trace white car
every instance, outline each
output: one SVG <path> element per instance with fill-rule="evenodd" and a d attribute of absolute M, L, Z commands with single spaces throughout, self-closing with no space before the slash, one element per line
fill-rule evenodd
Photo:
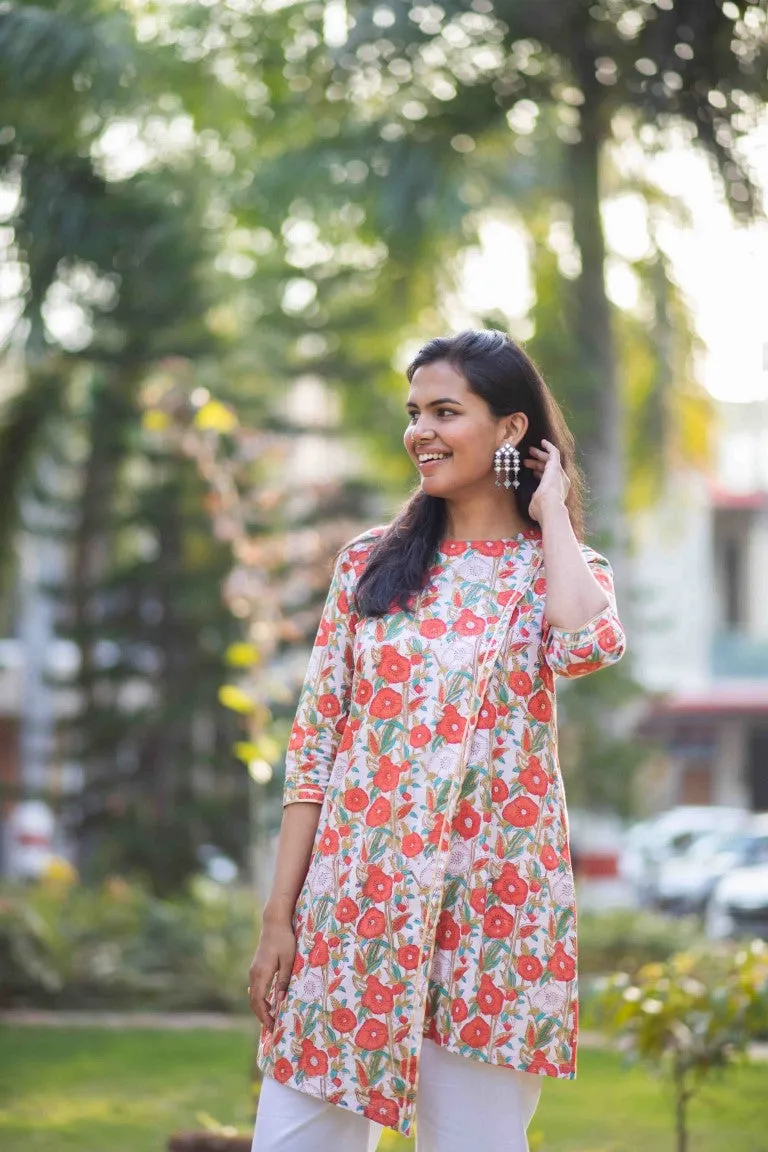
<path fill-rule="evenodd" d="M 619 862 L 619 874 L 631 885 L 640 904 L 653 905 L 658 901 L 658 887 L 661 871 L 668 861 L 678 858 L 690 849 L 695 842 L 703 836 L 717 832 L 736 832 L 748 822 L 750 815 L 746 810 L 734 807 L 685 805 L 672 808 L 656 816 L 632 826 L 627 832 L 624 849 Z"/>
<path fill-rule="evenodd" d="M 706 934 L 713 939 L 756 936 L 768 939 L 768 813 L 755 818 L 749 847 L 744 865 L 728 871 L 716 885 L 706 909 L 705 922 Z"/>
<path fill-rule="evenodd" d="M 703 914 L 719 880 L 732 870 L 750 862 L 753 853 L 755 837 L 760 835 L 760 825 L 750 821 L 743 830 L 735 832 L 720 830 L 703 834 L 695 840 L 686 851 L 669 859 L 660 866 L 657 879 L 655 901 L 658 907 L 667 912 Z"/>

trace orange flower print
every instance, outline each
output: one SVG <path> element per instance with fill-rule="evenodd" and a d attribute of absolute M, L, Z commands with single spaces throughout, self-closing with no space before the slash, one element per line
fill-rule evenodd
<path fill-rule="evenodd" d="M 491 540 L 489 541 L 476 541 L 475 546 L 476 550 L 482 555 L 490 557 L 495 557 L 503 555 L 505 548 L 505 544 L 503 540 Z"/>
<path fill-rule="evenodd" d="M 495 939 L 502 939 L 508 937 L 514 929 L 514 918 L 507 910 L 496 905 L 487 910 L 484 916 L 483 928 L 486 935 Z"/>
<path fill-rule="evenodd" d="M 519 773 L 518 780 L 527 791 L 535 795 L 542 796 L 546 794 L 551 779 L 542 767 L 538 757 L 531 755 L 529 759 L 528 767 Z"/>
<path fill-rule="evenodd" d="M 487 895 L 485 889 L 477 887 L 471 891 L 469 902 L 473 910 L 480 916 L 485 912 Z"/>
<path fill-rule="evenodd" d="M 308 959 L 310 966 L 319 967 L 328 963 L 329 957 L 329 953 L 328 946 L 324 938 L 322 933 L 315 933 L 314 938 L 314 945 L 310 951 Z"/>
<path fill-rule="evenodd" d="M 461 716 L 454 705 L 447 705 L 442 716 L 436 727 L 436 732 L 445 739 L 446 743 L 461 743 L 467 722 L 465 717 Z"/>
<path fill-rule="evenodd" d="M 522 696 L 528 696 L 532 691 L 532 682 L 530 677 L 526 672 L 518 671 L 510 674 L 509 681 L 511 687 L 515 694 Z"/>
<path fill-rule="evenodd" d="M 409 734 L 409 742 L 412 747 L 417 748 L 422 747 L 429 743 L 432 737 L 431 731 L 426 725 L 420 724 L 413 728 Z"/>
<path fill-rule="evenodd" d="M 463 800 L 459 805 L 455 816 L 452 823 L 452 828 L 467 841 L 477 835 L 480 827 L 480 816 L 468 801 Z"/>
<path fill-rule="evenodd" d="M 391 1127 L 397 1124 L 399 1113 L 397 1101 L 387 1098 L 379 1089 L 371 1089 L 369 1097 L 369 1102 L 362 1111 L 364 1116 L 386 1127 Z"/>
<path fill-rule="evenodd" d="M 441 813 L 437 813 L 434 817 L 434 824 L 428 836 L 428 841 L 433 844 L 438 845 L 442 837 L 444 825 L 445 825 L 445 816 Z"/>
<path fill-rule="evenodd" d="M 554 675 L 549 665 L 544 661 L 539 668 L 539 676 L 541 681 L 549 692 L 554 691 Z"/>
<path fill-rule="evenodd" d="M 420 955 L 420 951 L 417 945 L 413 944 L 408 944 L 400 947 L 397 951 L 397 958 L 400 965 L 405 969 L 411 971 L 415 970 L 418 966 Z"/>
<path fill-rule="evenodd" d="M 516 867 L 510 863 L 504 863 L 500 876 L 492 883 L 492 889 L 503 903 L 518 906 L 524 903 L 528 894 L 528 885 L 525 880 L 521 878 Z"/>
<path fill-rule="evenodd" d="M 394 1004 L 394 998 L 392 989 L 381 982 L 377 977 L 372 975 L 367 978 L 366 989 L 361 1000 L 362 1005 L 372 1012 L 386 1015 L 392 1011 Z"/>
<path fill-rule="evenodd" d="M 288 745 L 288 751 L 294 751 L 299 750 L 303 746 L 306 735 L 305 731 L 298 723 L 294 722 L 291 733 Z"/>
<path fill-rule="evenodd" d="M 436 934 L 436 941 L 439 947 L 448 950 L 455 950 L 458 946 L 460 939 L 460 931 L 457 923 L 448 911 L 442 911 L 439 916 Z"/>
<path fill-rule="evenodd" d="M 517 959 L 517 971 L 522 979 L 530 981 L 538 981 L 543 972 L 543 965 L 536 956 L 528 954 L 524 954 Z"/>
<path fill-rule="evenodd" d="M 435 639 L 441 637 L 447 630 L 447 625 L 440 619 L 435 618 L 423 620 L 419 627 L 419 632 L 424 638 L 431 639 Z"/>
<path fill-rule="evenodd" d="M 369 680 L 365 679 L 361 679 L 355 692 L 354 699 L 357 704 L 364 706 L 371 700 L 373 693 L 373 687 Z"/>
<path fill-rule="evenodd" d="M 555 980 L 562 981 L 569 981 L 574 978 L 576 969 L 574 959 L 566 953 L 565 949 L 562 943 L 557 943 L 553 953 L 546 966 L 552 974 Z"/>
<path fill-rule="evenodd" d="M 338 853 L 339 847 L 339 837 L 336 830 L 326 827 L 321 836 L 318 846 L 320 852 L 324 855 L 330 856 Z"/>
<path fill-rule="evenodd" d="M 359 906 L 350 898 L 345 896 L 340 899 L 336 906 L 336 917 L 339 922 L 344 924 L 353 922 L 359 916 Z"/>
<path fill-rule="evenodd" d="M 464 609 L 459 616 L 453 625 L 452 630 L 463 636 L 474 636 L 481 635 L 485 630 L 485 623 L 484 619 L 476 615 L 468 609 Z"/>
<path fill-rule="evenodd" d="M 373 803 L 367 811 L 365 821 L 369 827 L 378 827 L 386 823 L 390 820 L 392 810 L 390 801 L 383 796 L 379 796 Z"/>
<path fill-rule="evenodd" d="M 407 769 L 409 766 L 407 760 L 403 765 L 399 766 L 394 763 L 389 756 L 382 756 L 379 762 L 378 771 L 374 774 L 372 784 L 381 791 L 392 791 L 398 786 L 400 778 L 400 772 Z"/>
<path fill-rule="evenodd" d="M 396 651 L 392 645 L 384 645 L 381 651 L 381 656 L 376 670 L 377 675 L 389 683 L 404 683 L 409 679 L 411 671 L 411 665 L 409 660 Z"/>
<path fill-rule="evenodd" d="M 541 1050 L 537 1050 L 531 1062 L 527 1067 L 526 1072 L 551 1076 L 557 1076 L 557 1067 L 551 1062 L 547 1060 L 545 1054 Z"/>
<path fill-rule="evenodd" d="M 354 1038 L 356 1045 L 365 1050 L 373 1051 L 386 1047 L 388 1039 L 387 1023 L 374 1018 L 365 1021 L 358 1030 Z"/>
<path fill-rule="evenodd" d="M 495 727 L 497 718 L 497 712 L 495 706 L 486 698 L 481 706 L 476 725 L 477 728 L 481 730 L 491 729 Z"/>
<path fill-rule="evenodd" d="M 612 652 L 617 648 L 619 641 L 614 629 L 607 624 L 600 627 L 597 632 L 597 643 L 600 649 L 605 652 Z"/>
<path fill-rule="evenodd" d="M 504 780 L 497 776 L 493 778 L 491 785 L 491 797 L 493 802 L 497 804 L 503 803 L 509 797 L 509 789 Z"/>
<path fill-rule="evenodd" d="M 454 1022 L 459 1023 L 468 1018 L 469 1010 L 465 1000 L 461 996 L 453 999 L 451 1006 L 451 1016 Z"/>
<path fill-rule="evenodd" d="M 482 974 L 476 998 L 478 1006 L 481 1012 L 486 1015 L 495 1016 L 501 1012 L 504 1004 L 504 995 L 496 986 L 488 974 Z"/>
<path fill-rule="evenodd" d="M 276 1062 L 274 1068 L 274 1078 L 280 1083 L 285 1083 L 292 1075 L 293 1070 L 289 1061 L 285 1058 L 279 1058 Z"/>
<path fill-rule="evenodd" d="M 350 812 L 359 812 L 364 810 L 368 804 L 369 798 L 366 792 L 362 789 L 358 787 L 353 787 L 346 790 L 343 795 L 343 803 L 345 808 Z"/>
<path fill-rule="evenodd" d="M 490 1039 L 490 1027 L 486 1021 L 479 1017 L 474 1017 L 465 1024 L 461 1030 L 459 1035 L 463 1042 L 473 1048 L 477 1049 L 484 1048 L 488 1043 Z"/>
<path fill-rule="evenodd" d="M 332 718 L 338 716 L 341 710 L 339 699 L 334 694 L 323 694 L 318 698 L 317 705 L 317 709 L 320 714 L 327 718 Z"/>
<path fill-rule="evenodd" d="M 351 1032 L 357 1025 L 357 1020 L 353 1012 L 344 1006 L 331 1012 L 330 1019 L 331 1025 L 334 1030 L 338 1032 L 345 1033 Z"/>
<path fill-rule="evenodd" d="M 502 817 L 510 823 L 517 827 L 531 827 L 536 824 L 540 811 L 539 807 L 534 800 L 526 796 L 518 796 L 507 804 L 502 811 Z"/>
<path fill-rule="evenodd" d="M 308 1076 L 324 1076 L 328 1069 L 328 1059 L 325 1053 L 314 1045 L 310 1039 L 303 1039 L 301 1046 L 301 1056 L 298 1062 L 298 1068 Z"/>
<path fill-rule="evenodd" d="M 549 695 L 543 691 L 539 691 L 528 700 L 527 707 L 529 714 L 535 719 L 543 723 L 548 723 L 552 718 L 552 705 Z"/>
<path fill-rule="evenodd" d="M 541 850 L 540 855 L 541 862 L 545 869 L 549 870 L 553 870 L 557 868 L 559 863 L 558 857 L 554 848 L 550 845 L 544 845 Z"/>
<path fill-rule="evenodd" d="M 371 715 L 378 719 L 388 720 L 398 716 L 402 708 L 402 695 L 390 688 L 383 688 L 376 692 L 369 706 L 369 711 Z"/>
<path fill-rule="evenodd" d="M 369 898 L 376 902 L 385 902 L 389 900 L 392 894 L 393 888 L 393 883 L 392 878 L 388 875 L 379 867 L 372 867 L 368 873 L 368 877 L 363 886 L 363 894 Z"/>
<path fill-rule="evenodd" d="M 466 541 L 459 541 L 445 540 L 439 545 L 440 551 L 450 556 L 462 555 L 466 552 L 468 545 Z"/>
<path fill-rule="evenodd" d="M 402 842 L 402 851 L 405 856 L 409 858 L 417 857 L 422 851 L 424 846 L 424 842 L 421 836 L 416 831 L 405 835 Z"/>
<path fill-rule="evenodd" d="M 357 927 L 358 934 L 366 939 L 372 939 L 381 936 L 385 932 L 386 926 L 386 922 L 384 914 L 377 908 L 371 908 L 362 916 L 358 922 Z"/>

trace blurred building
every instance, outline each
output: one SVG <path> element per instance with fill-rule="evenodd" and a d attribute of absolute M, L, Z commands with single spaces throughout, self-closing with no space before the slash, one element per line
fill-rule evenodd
<path fill-rule="evenodd" d="M 633 523 L 634 626 L 632 640 L 637 676 L 653 694 L 640 723 L 640 730 L 658 749 L 642 779 L 641 805 L 648 813 L 678 803 L 743 805 L 753 810 L 768 810 L 768 402 L 720 405 L 717 455 L 712 478 L 687 472 L 675 475 L 663 500 Z"/>

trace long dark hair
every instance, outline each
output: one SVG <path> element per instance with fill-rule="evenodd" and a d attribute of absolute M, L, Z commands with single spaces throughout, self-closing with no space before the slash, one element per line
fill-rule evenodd
<path fill-rule="evenodd" d="M 574 441 L 557 402 L 529 357 L 506 333 L 491 329 L 463 331 L 454 336 L 433 338 L 419 350 L 405 372 L 409 383 L 418 368 L 439 361 L 448 363 L 464 377 L 471 391 L 484 400 L 496 418 L 522 411 L 528 418 L 528 429 L 518 448 L 524 460 L 530 446 L 539 446 L 542 439 L 547 439 L 559 449 L 562 465 L 571 482 L 567 505 L 576 535 L 583 533 L 583 483 L 574 458 Z M 431 496 L 418 489 L 374 546 L 355 592 L 356 610 L 362 616 L 383 616 L 395 605 L 408 611 L 412 597 L 425 587 L 428 570 L 446 527 L 446 506 L 443 498 Z M 529 512 L 529 505 L 538 483 L 529 469 L 521 468 L 515 499 L 520 512 L 530 525 L 536 524 Z"/>

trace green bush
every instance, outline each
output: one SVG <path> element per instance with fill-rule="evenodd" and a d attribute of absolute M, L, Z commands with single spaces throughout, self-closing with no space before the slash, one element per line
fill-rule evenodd
<path fill-rule="evenodd" d="M 76 886 L 39 886 L 7 893 L 0 901 L 0 1005 L 69 1008 L 148 1008 L 174 1010 L 232 1010 L 245 1008 L 247 973 L 258 931 L 255 901 L 249 892 L 224 890 L 199 880 L 185 898 L 162 900 L 120 880 L 111 880 L 98 889 Z"/>
<path fill-rule="evenodd" d="M 695 917 L 671 918 L 643 910 L 617 909 L 603 913 L 589 912 L 579 914 L 578 922 L 579 944 L 579 971 L 582 976 L 590 977 L 609 974 L 618 970 L 633 973 L 648 963 L 664 962 L 676 952 L 692 948 L 701 942 L 701 929 Z"/>

